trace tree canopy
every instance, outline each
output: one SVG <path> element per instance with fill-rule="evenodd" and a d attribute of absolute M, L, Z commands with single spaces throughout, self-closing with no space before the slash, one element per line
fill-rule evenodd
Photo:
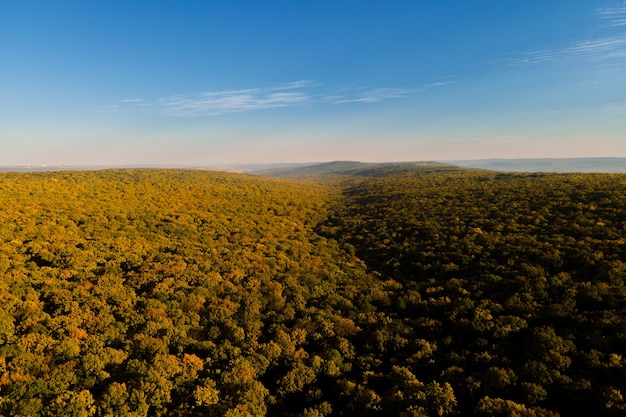
<path fill-rule="evenodd" d="M 362 172 L 308 180 L 280 180 L 233 173 L 173 170 L 122 170 L 0 174 L 0 414 L 10 416 L 455 416 L 551 416 L 580 414 L 617 417 L 626 413 L 626 282 L 626 174 L 512 174 L 425 166 Z"/>

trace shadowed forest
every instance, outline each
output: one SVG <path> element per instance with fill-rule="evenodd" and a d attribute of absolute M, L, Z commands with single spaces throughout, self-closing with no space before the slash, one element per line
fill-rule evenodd
<path fill-rule="evenodd" d="M 280 178 L 202 171 L 164 170 L 114 170 L 0 174 L 0 415 L 7 416 L 438 416 L 625 416 L 626 407 L 626 174 L 499 173 L 435 164 L 375 164 L 338 163 L 266 173 Z"/>

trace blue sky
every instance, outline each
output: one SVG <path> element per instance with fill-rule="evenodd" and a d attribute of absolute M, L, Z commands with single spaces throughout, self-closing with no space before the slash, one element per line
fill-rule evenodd
<path fill-rule="evenodd" d="M 440 160 L 490 158 L 626 156 L 626 1 L 491 1 L 347 1 L 335 0 L 305 1 L 51 1 L 7 0 L 0 2 L 0 165 L 49 164 L 172 164 L 205 165 L 243 163 L 326 161 L 344 159 L 367 161 Z"/>

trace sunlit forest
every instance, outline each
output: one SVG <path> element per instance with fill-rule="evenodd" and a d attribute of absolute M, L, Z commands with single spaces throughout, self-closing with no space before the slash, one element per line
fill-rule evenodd
<path fill-rule="evenodd" d="M 626 404 L 626 174 L 499 173 L 434 164 L 334 165 L 274 173 L 285 178 L 220 172 L 162 169 L 0 173 L 0 416 L 304 416 L 482 416 L 554 417 L 575 415 L 625 416 Z"/>

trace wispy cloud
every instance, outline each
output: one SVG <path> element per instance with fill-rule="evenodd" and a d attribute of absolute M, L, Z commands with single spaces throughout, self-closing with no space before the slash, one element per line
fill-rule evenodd
<path fill-rule="evenodd" d="M 152 100 L 137 98 L 124 99 L 114 105 L 106 106 L 103 111 L 110 112 L 116 112 L 138 110 L 151 112 L 174 117 L 194 117 L 213 116 L 267 109 L 293 107 L 308 104 L 333 103 L 337 104 L 352 103 L 376 103 L 386 100 L 408 98 L 432 88 L 437 88 L 457 83 L 454 81 L 445 81 L 429 83 L 415 88 L 402 88 L 380 87 L 376 88 L 358 87 L 335 89 L 331 88 L 326 90 L 326 95 L 313 92 L 312 88 L 320 85 L 311 81 L 305 80 L 265 87 L 227 90 L 209 91 L 199 93 L 175 95 Z"/>
<path fill-rule="evenodd" d="M 626 26 L 626 1 L 620 6 L 616 7 L 604 8 L 597 10 L 597 14 L 601 17 L 609 21 L 609 26 L 615 27 L 616 26 Z"/>
<path fill-rule="evenodd" d="M 359 88 L 359 91 L 351 95 L 338 95 L 326 97 L 327 99 L 332 101 L 337 104 L 352 103 L 376 103 L 384 100 L 408 98 L 418 93 L 423 92 L 432 88 L 445 86 L 455 84 L 457 81 L 446 81 L 444 82 L 440 82 L 430 83 L 420 87 L 414 88 L 373 88 L 369 89 Z"/>
<path fill-rule="evenodd" d="M 164 97 L 154 100 L 135 98 L 124 99 L 114 105 L 105 106 L 105 111 L 128 111 L 133 110 L 149 111 L 175 117 L 194 117 L 223 115 L 223 114 L 294 106 L 309 102 L 310 96 L 303 89 L 314 84 L 309 81 L 297 81 L 278 85 L 256 88 L 210 91 Z"/>
<path fill-rule="evenodd" d="M 455 80 L 451 80 L 453 81 L 447 81 L 435 82 L 427 84 L 422 88 L 422 92 L 428 89 L 436 87 L 440 87 L 457 84 L 459 82 Z"/>
<path fill-rule="evenodd" d="M 626 27 L 626 0 L 620 6 L 595 10 L 597 16 L 603 19 L 602 28 L 611 32 L 610 36 L 601 36 L 578 40 L 574 40 L 567 44 L 559 47 L 525 52 L 507 60 L 509 65 L 514 66 L 537 64 L 552 62 L 596 62 L 622 58 L 626 57 L 626 32 L 614 27 Z"/>
<path fill-rule="evenodd" d="M 285 107 L 290 107 L 307 102 L 310 98 L 306 93 L 292 90 L 301 89 L 312 84 L 308 81 L 297 81 L 291 83 L 261 88 L 215 91 L 210 91 L 197 94 L 174 96 L 160 99 L 153 105 L 157 110 L 168 115 L 187 117 L 192 116 L 211 116 L 229 113 Z"/>
<path fill-rule="evenodd" d="M 582 59 L 591 60 L 599 60 L 626 56 L 626 36 L 616 36 L 614 37 L 609 37 L 579 41 L 572 43 L 568 46 L 563 48 L 548 49 L 523 53 L 520 56 L 510 59 L 508 63 L 513 66 L 520 65 L 536 64 L 540 63 L 562 61 L 573 61 Z"/>
<path fill-rule="evenodd" d="M 409 96 L 413 91 L 409 89 L 395 88 L 374 88 L 360 93 L 355 97 L 346 98 L 342 97 L 338 98 L 334 103 L 353 103 L 357 102 L 366 103 L 374 103 L 389 99 L 397 99 Z"/>
<path fill-rule="evenodd" d="M 607 113 L 616 114 L 626 114 L 626 102 L 619 102 L 615 103 L 610 103 L 601 108 L 600 110 Z"/>

